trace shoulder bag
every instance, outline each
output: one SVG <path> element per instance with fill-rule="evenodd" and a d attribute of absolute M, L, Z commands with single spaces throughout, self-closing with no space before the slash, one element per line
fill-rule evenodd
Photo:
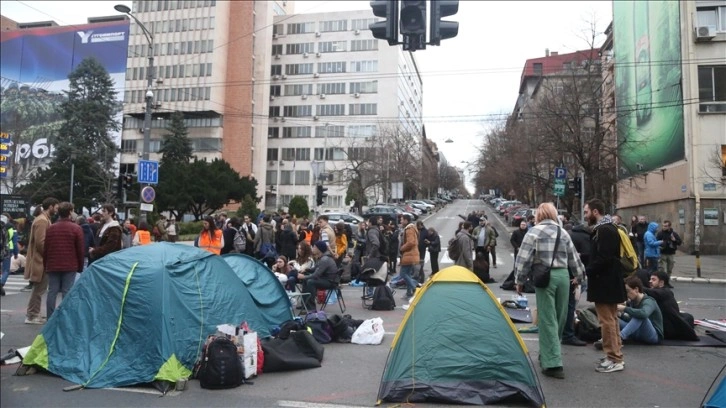
<path fill-rule="evenodd" d="M 557 234 L 556 241 L 551 262 L 549 266 L 545 266 L 547 265 L 542 263 L 533 264 L 531 270 L 531 278 L 535 287 L 540 288 L 544 288 L 548 286 L 550 281 L 550 275 L 551 271 L 556 255 L 560 240 L 561 228 L 557 225 Z"/>

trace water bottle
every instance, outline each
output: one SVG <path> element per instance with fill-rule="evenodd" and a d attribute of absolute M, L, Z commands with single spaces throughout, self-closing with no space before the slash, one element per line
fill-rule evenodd
<path fill-rule="evenodd" d="M 528 300 L 526 296 L 522 295 L 517 298 L 517 305 L 522 308 L 525 308 L 525 310 L 528 306 Z"/>

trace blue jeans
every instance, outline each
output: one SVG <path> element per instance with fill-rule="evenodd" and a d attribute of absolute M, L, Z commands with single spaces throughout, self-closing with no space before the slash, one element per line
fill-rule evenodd
<path fill-rule="evenodd" d="M 47 313 L 47 317 L 49 320 L 51 316 L 56 308 L 56 302 L 58 293 L 62 293 L 63 301 L 75 282 L 77 272 L 51 272 L 46 274 L 48 277 L 48 292 L 46 301 Z"/>
<path fill-rule="evenodd" d="M 2 275 L 0 283 L 4 286 L 8 278 L 10 272 L 10 268 L 11 260 L 12 255 L 2 260 Z"/>
<path fill-rule="evenodd" d="M 406 296 L 412 296 L 417 285 L 412 276 L 414 268 L 414 265 L 401 265 L 400 270 L 400 276 L 406 281 L 407 289 Z"/>
<path fill-rule="evenodd" d="M 651 321 L 648 319 L 631 318 L 631 320 L 627 322 L 619 318 L 620 331 L 621 331 L 620 335 L 623 340 L 630 339 L 649 344 L 656 344 L 660 343 L 657 332 Z"/>
<path fill-rule="evenodd" d="M 569 290 L 569 295 L 566 321 L 563 332 L 562 336 L 563 340 L 568 340 L 572 339 L 576 337 L 574 329 L 574 315 L 577 302 L 575 298 L 575 289 L 571 284 Z"/>
<path fill-rule="evenodd" d="M 657 271 L 658 269 L 659 258 L 657 257 L 648 257 L 646 258 L 647 262 L 647 268 L 648 272 L 652 273 Z"/>

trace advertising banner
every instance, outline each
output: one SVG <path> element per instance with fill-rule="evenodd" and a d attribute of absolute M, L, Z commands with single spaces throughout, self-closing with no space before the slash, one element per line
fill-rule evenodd
<path fill-rule="evenodd" d="M 4 31 L 0 34 L 0 90 L 2 94 L 0 106 L 0 131 L 3 135 L 3 173 L 0 185 L 1 193 L 12 193 L 14 188 L 25 183 L 32 174 L 49 163 L 54 153 L 54 142 L 61 123 L 60 106 L 65 100 L 65 93 L 68 89 L 68 75 L 86 58 L 93 57 L 105 67 L 114 82 L 118 100 L 117 121 L 122 121 L 122 104 L 128 44 L 129 26 L 127 21 Z M 121 142 L 121 131 L 109 135 L 119 147 Z"/>
<path fill-rule="evenodd" d="M 613 5 L 616 99 L 616 105 L 619 151 L 618 174 L 620 179 L 653 170 L 683 159 L 685 155 L 683 111 L 683 97 L 681 85 L 681 44 L 679 9 L 679 2 L 661 0 L 657 1 L 614 1 Z"/>

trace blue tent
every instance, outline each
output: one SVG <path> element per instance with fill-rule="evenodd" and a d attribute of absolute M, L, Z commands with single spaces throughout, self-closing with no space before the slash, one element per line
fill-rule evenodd
<path fill-rule="evenodd" d="M 189 376 L 207 335 L 215 333 L 217 325 L 226 323 L 237 324 L 245 321 L 263 337 L 269 336 L 268 326 L 246 287 L 222 258 L 200 249 L 179 244 L 156 243 L 123 250 L 109 255 L 95 262 L 86 270 L 36 338 L 22 363 L 39 366 L 69 381 L 91 388 L 116 387 L 163 380 L 173 382 Z"/>
<path fill-rule="evenodd" d="M 293 319 L 290 301 L 283 286 L 277 278 L 266 265 L 255 259 L 246 255 L 240 254 L 227 254 L 222 257 L 225 260 L 247 288 L 251 296 L 267 323 L 268 330 L 286 321 Z"/>

